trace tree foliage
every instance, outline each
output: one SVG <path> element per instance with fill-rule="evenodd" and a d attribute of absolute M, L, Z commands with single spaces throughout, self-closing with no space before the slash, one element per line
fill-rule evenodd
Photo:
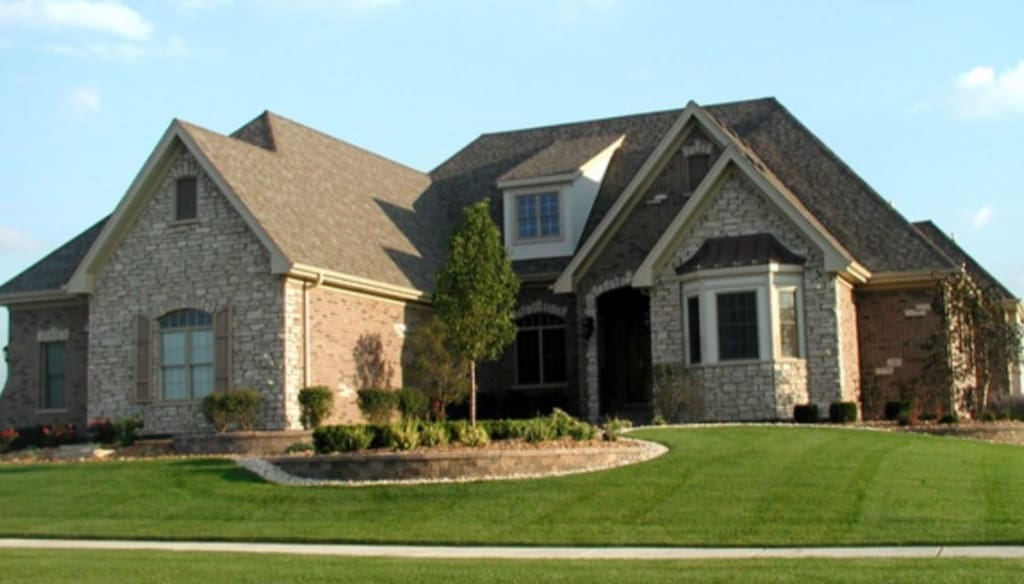
<path fill-rule="evenodd" d="M 994 393 L 1006 393 L 1009 388 L 1011 371 L 1021 358 L 1021 328 L 1014 312 L 1008 310 L 1002 293 L 982 284 L 965 270 L 961 269 L 940 281 L 935 309 L 946 319 L 947 327 L 926 344 L 930 353 L 926 370 L 931 386 L 959 388 L 963 403 L 973 417 L 981 416 Z M 955 403 L 950 403 L 948 413 L 956 412 Z"/>
<path fill-rule="evenodd" d="M 443 420 L 445 416 L 445 410 L 448 405 L 461 403 L 465 398 L 469 389 L 469 367 L 467 361 L 456 357 L 445 334 L 444 324 L 435 316 L 415 328 L 409 338 L 407 346 L 413 358 L 404 369 L 405 385 L 418 389 L 430 400 L 430 413 L 433 418 Z"/>
<path fill-rule="evenodd" d="M 466 359 L 470 365 L 470 419 L 475 424 L 475 363 L 480 361 L 497 359 L 509 344 L 515 340 L 516 329 L 512 319 L 519 283 L 502 243 L 500 230 L 491 217 L 487 199 L 464 208 L 463 222 L 452 235 L 449 244 L 447 261 L 439 273 L 436 284 L 435 307 L 444 327 L 446 336 L 455 355 Z"/>

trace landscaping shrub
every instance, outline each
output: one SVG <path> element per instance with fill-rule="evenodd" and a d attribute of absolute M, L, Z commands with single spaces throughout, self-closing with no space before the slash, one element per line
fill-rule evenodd
<path fill-rule="evenodd" d="M 58 422 L 48 426 L 41 426 L 39 429 L 39 445 L 45 447 L 56 447 L 74 442 L 76 435 L 76 429 L 73 423 L 62 424 Z"/>
<path fill-rule="evenodd" d="M 429 401 L 426 395 L 420 390 L 413 388 L 403 388 L 398 391 L 398 407 L 403 419 L 409 421 L 426 419 L 429 412 Z"/>
<path fill-rule="evenodd" d="M 950 413 L 941 417 L 938 421 L 939 424 L 949 425 L 953 425 L 959 422 L 958 416 L 954 413 Z"/>
<path fill-rule="evenodd" d="M 794 407 L 794 421 L 797 423 L 818 423 L 820 419 L 818 407 L 817 404 L 809 403 L 807 404 L 799 404 Z"/>
<path fill-rule="evenodd" d="M 116 435 L 113 423 L 107 418 L 95 418 L 88 423 L 87 428 L 91 441 L 96 443 L 105 444 L 113 443 L 116 439 Z"/>
<path fill-rule="evenodd" d="M 421 423 L 419 429 L 419 442 L 424 446 L 429 447 L 447 444 L 449 440 L 449 433 L 448 429 L 443 423 Z"/>
<path fill-rule="evenodd" d="M 477 447 L 487 445 L 490 441 L 490 436 L 484 426 L 480 425 L 472 426 L 464 420 L 460 420 L 449 425 L 451 440 L 453 442 L 472 447 Z"/>
<path fill-rule="evenodd" d="M 609 418 L 604 423 L 602 427 L 603 439 L 606 441 L 616 441 L 622 436 L 623 431 L 632 427 L 632 422 L 628 420 L 615 418 Z"/>
<path fill-rule="evenodd" d="M 527 421 L 524 428 L 525 432 L 522 438 L 525 442 L 534 443 L 548 441 L 557 438 L 556 429 L 549 419 L 539 417 Z"/>
<path fill-rule="evenodd" d="M 375 424 L 385 424 L 391 421 L 399 406 L 399 393 L 393 390 L 372 388 L 358 390 L 358 404 L 361 412 L 368 421 Z"/>
<path fill-rule="evenodd" d="M 327 454 L 337 452 L 348 452 L 364 450 L 370 447 L 373 437 L 370 431 L 366 426 L 356 425 L 335 425 L 331 426 L 323 426 L 315 430 L 313 434 L 313 444 L 316 452 L 320 454 Z"/>
<path fill-rule="evenodd" d="M 138 431 L 144 427 L 144 420 L 140 417 L 129 417 L 114 421 L 112 425 L 115 440 L 122 446 L 129 446 L 135 443 L 138 438 Z"/>
<path fill-rule="evenodd" d="M 201 404 L 201 410 L 205 418 L 221 433 L 228 431 L 233 426 L 244 431 L 251 431 L 255 424 L 262 402 L 262 396 L 256 389 L 236 389 L 225 392 L 216 392 L 204 398 Z"/>
<path fill-rule="evenodd" d="M 551 413 L 546 420 L 547 424 L 554 439 L 560 438 L 568 436 L 570 429 L 578 421 L 560 408 L 553 408 Z"/>
<path fill-rule="evenodd" d="M 300 421 L 304 429 L 317 429 L 329 417 L 333 410 L 334 402 L 333 390 L 325 386 L 312 386 L 301 389 L 298 396 L 298 400 L 300 407 Z"/>
<path fill-rule="evenodd" d="M 884 410 L 884 415 L 886 420 L 895 421 L 899 420 L 901 413 L 910 411 L 911 407 L 911 402 L 906 400 L 900 401 L 889 401 L 885 403 Z"/>
<path fill-rule="evenodd" d="M 983 414 L 982 419 L 985 422 L 994 422 L 998 420 L 997 416 L 992 410 L 988 410 Z"/>
<path fill-rule="evenodd" d="M 913 425 L 917 423 L 917 419 L 910 410 L 901 411 L 898 420 L 898 424 L 901 426 L 909 426 Z"/>
<path fill-rule="evenodd" d="M 427 399 L 430 416 L 436 420 L 444 420 L 446 416 L 446 409 L 449 405 L 462 403 L 469 391 L 469 366 L 465 360 L 456 358 L 441 321 L 435 316 L 414 328 L 408 339 L 407 348 L 413 359 L 403 368 L 403 380 L 411 386 L 419 389 Z"/>
<path fill-rule="evenodd" d="M 478 422 L 478 425 L 484 427 L 493 441 L 502 441 L 512 439 L 511 434 L 511 430 L 514 420 L 484 420 Z"/>
<path fill-rule="evenodd" d="M 927 411 L 929 412 L 922 412 L 919 416 L 920 421 L 929 421 L 936 420 L 938 417 L 935 412 Z"/>
<path fill-rule="evenodd" d="M 419 444 L 419 431 L 418 424 L 414 422 L 403 422 L 392 424 L 386 427 L 385 436 L 385 447 L 391 450 L 399 451 L 415 449 Z"/>
<path fill-rule="evenodd" d="M 369 424 L 364 425 L 371 439 L 370 448 L 388 448 L 389 430 L 389 424 Z"/>
<path fill-rule="evenodd" d="M 992 412 L 997 419 L 1024 421 L 1024 396 L 1016 396 L 997 400 L 993 400 L 988 407 L 988 411 Z"/>
<path fill-rule="evenodd" d="M 575 441 L 587 441 L 591 440 L 595 437 L 597 430 L 593 425 L 586 422 L 577 420 L 575 424 L 569 428 L 569 436 Z"/>
<path fill-rule="evenodd" d="M 838 424 L 852 423 L 857 421 L 857 404 L 854 402 L 834 402 L 830 404 L 829 412 L 830 422 Z"/>
<path fill-rule="evenodd" d="M 15 444 L 19 437 L 19 433 L 13 428 L 8 427 L 0 431 L 0 453 L 5 453 L 13 449 Z"/>
<path fill-rule="evenodd" d="M 669 424 L 666 418 L 660 415 L 657 415 L 653 417 L 651 424 L 655 426 L 663 426 Z"/>
<path fill-rule="evenodd" d="M 314 444 L 307 442 L 297 442 L 292 444 L 285 449 L 285 454 L 293 454 L 298 453 L 311 452 L 315 450 Z"/>

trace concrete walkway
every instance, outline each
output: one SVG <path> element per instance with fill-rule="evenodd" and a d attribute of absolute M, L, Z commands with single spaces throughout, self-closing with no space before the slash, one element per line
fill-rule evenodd
<path fill-rule="evenodd" d="M 701 548 L 617 547 L 483 547 L 387 545 L 306 544 L 226 542 L 195 542 L 51 539 L 0 539 L 0 549 L 48 549 L 121 551 L 140 550 L 175 552 L 248 553 L 441 559 L 483 559 L 632 560 L 695 560 L 718 559 L 815 558 L 857 559 L 880 558 L 978 558 L 1024 559 L 1024 546 L 941 546 L 794 548 Z"/>

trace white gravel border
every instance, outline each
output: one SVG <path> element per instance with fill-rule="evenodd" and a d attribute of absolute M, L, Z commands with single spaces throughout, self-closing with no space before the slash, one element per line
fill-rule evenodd
<path fill-rule="evenodd" d="M 463 483 L 490 481 L 532 479 L 572 475 L 605 470 L 652 460 L 668 452 L 668 448 L 658 443 L 624 437 L 621 442 L 628 442 L 642 447 L 641 452 L 634 456 L 628 457 L 617 463 L 596 464 L 580 468 L 550 473 L 535 473 L 493 476 L 460 478 L 359 481 L 328 480 L 299 477 L 286 472 L 265 459 L 249 457 L 236 459 L 236 463 L 269 482 L 282 485 L 307 487 L 320 486 L 347 487 L 362 487 L 392 485 L 413 485 Z"/>

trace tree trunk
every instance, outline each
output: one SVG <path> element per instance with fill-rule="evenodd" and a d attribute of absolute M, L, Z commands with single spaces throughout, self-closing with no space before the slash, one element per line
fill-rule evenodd
<path fill-rule="evenodd" d="M 470 361 L 470 420 L 471 426 L 476 427 L 477 405 L 476 392 L 477 394 L 475 371 L 475 361 Z"/>

